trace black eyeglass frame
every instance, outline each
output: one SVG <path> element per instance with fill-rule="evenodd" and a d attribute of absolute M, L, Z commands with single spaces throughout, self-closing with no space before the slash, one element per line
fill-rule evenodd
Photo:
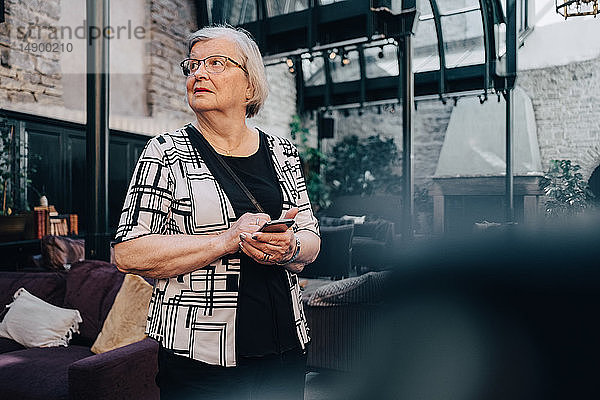
<path fill-rule="evenodd" d="M 185 74 L 185 69 L 183 64 L 187 61 L 192 60 L 196 61 L 200 63 L 204 63 L 206 70 L 206 65 L 205 61 L 210 58 L 216 57 L 220 57 L 225 59 L 241 69 L 247 74 L 249 74 L 248 73 L 247 69 L 238 62 L 227 56 L 221 55 L 213 55 L 206 57 L 203 59 L 187 58 L 182 61 L 181 60 L 180 66 L 182 70 L 182 72 L 186 77 L 194 75 L 193 73 L 187 74 Z M 225 71 L 225 68 L 223 71 L 218 73 L 221 73 Z M 208 71 L 207 69 L 207 72 L 212 73 Z M 198 68 L 200 68 L 200 64 Z"/>

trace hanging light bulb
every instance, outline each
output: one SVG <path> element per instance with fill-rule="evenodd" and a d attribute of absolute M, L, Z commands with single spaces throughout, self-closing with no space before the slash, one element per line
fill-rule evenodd
<path fill-rule="evenodd" d="M 329 56 L 330 60 L 335 60 L 335 59 L 337 56 L 337 49 L 332 49 L 330 53 L 329 52 Z"/>
<path fill-rule="evenodd" d="M 287 66 L 290 68 L 294 66 L 294 63 L 292 59 L 291 58 L 287 58 L 286 61 Z"/>
<path fill-rule="evenodd" d="M 348 65 L 350 63 L 350 59 L 349 59 L 347 54 L 346 51 L 342 51 L 341 60 L 341 65 L 342 67 Z"/>

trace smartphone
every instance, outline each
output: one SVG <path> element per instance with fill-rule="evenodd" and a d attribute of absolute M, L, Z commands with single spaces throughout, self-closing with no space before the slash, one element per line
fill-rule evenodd
<path fill-rule="evenodd" d="M 259 230 L 259 232 L 274 232 L 281 233 L 286 231 L 294 224 L 295 220 L 293 219 L 277 219 L 279 220 L 274 220 L 266 222 Z"/>

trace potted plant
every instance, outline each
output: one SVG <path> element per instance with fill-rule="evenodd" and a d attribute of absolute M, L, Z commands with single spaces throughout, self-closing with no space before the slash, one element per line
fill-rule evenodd
<path fill-rule="evenodd" d="M 321 209 L 325 209 L 331 204 L 330 195 L 331 188 L 326 184 L 321 170 L 327 165 L 327 158 L 323 152 L 309 145 L 309 130 L 303 126 L 300 117 L 296 115 L 292 119 L 290 126 L 292 139 L 296 142 L 302 164 L 307 187 L 308 194 L 312 204 L 313 210 L 315 213 Z"/>
<path fill-rule="evenodd" d="M 368 195 L 386 193 L 399 193 L 401 178 L 392 171 L 399 159 L 399 153 L 393 138 L 383 138 L 378 135 L 373 135 L 367 138 L 360 139 L 355 134 L 345 137 L 334 146 L 329 156 L 330 160 L 326 171 L 327 182 L 331 185 L 333 193 L 337 196 L 352 195 Z"/>
<path fill-rule="evenodd" d="M 579 214 L 592 207 L 594 195 L 589 188 L 587 183 L 579 171 L 582 168 L 576 164 L 574 166 L 570 160 L 552 160 L 549 168 L 540 182 L 540 186 L 546 196 L 545 213 L 547 217 L 562 219 Z"/>

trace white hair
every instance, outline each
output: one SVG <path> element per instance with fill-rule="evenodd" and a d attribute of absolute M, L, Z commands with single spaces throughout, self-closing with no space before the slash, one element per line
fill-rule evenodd
<path fill-rule="evenodd" d="M 228 25 L 213 25 L 202 28 L 195 32 L 189 35 L 187 40 L 188 46 L 188 56 L 191 52 L 192 48 L 196 43 L 213 39 L 221 38 L 225 38 L 232 41 L 236 46 L 241 58 L 240 63 L 246 68 L 250 85 L 252 89 L 252 96 L 248 101 L 246 108 L 246 117 L 253 117 L 258 113 L 264 104 L 268 95 L 268 84 L 266 78 L 265 69 L 260 51 L 256 43 L 249 32 L 241 28 L 235 27 Z"/>

